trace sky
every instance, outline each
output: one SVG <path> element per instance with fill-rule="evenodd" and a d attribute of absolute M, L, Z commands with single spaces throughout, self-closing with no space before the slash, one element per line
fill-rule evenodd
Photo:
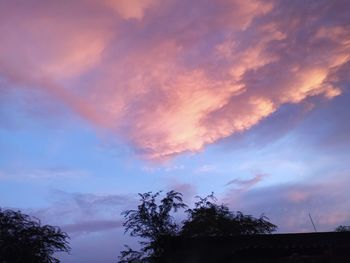
<path fill-rule="evenodd" d="M 136 241 L 123 233 L 121 211 L 137 207 L 137 193 L 174 190 L 183 192 L 185 202 L 191 205 L 196 195 L 205 196 L 213 191 L 219 200 L 234 210 L 255 216 L 265 215 L 279 227 L 278 233 L 314 231 L 309 219 L 310 213 L 318 231 L 333 231 L 337 225 L 350 225 L 350 73 L 350 2 L 346 0 L 294 0 L 240 0 L 69 0 L 55 1 L 33 0 L 0 0 L 0 204 L 2 208 L 17 209 L 41 219 L 43 223 L 59 226 L 71 236 L 71 255 L 59 255 L 63 262 L 115 262 L 124 244 L 135 245 Z"/>

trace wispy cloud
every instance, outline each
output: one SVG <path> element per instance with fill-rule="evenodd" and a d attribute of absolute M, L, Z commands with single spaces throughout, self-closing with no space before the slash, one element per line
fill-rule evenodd
<path fill-rule="evenodd" d="M 18 181 L 28 180 L 32 181 L 33 180 L 37 181 L 58 180 L 63 180 L 81 178 L 89 177 L 89 173 L 85 171 L 65 168 L 49 168 L 47 169 L 32 169 L 34 170 L 26 169 L 25 170 L 19 169 L 9 169 L 0 171 L 0 180 L 8 180 L 15 181 L 20 180 Z"/>
<path fill-rule="evenodd" d="M 62 227 L 63 231 L 65 231 L 71 233 L 88 233 L 104 231 L 116 228 L 118 228 L 122 227 L 122 220 L 118 220 L 114 219 L 116 220 L 96 220 L 84 221 L 80 221 L 76 223 L 64 225 Z"/>
<path fill-rule="evenodd" d="M 40 209 L 30 209 L 29 213 L 43 220 L 43 222 L 47 222 L 54 225 L 59 225 L 64 230 L 75 235 L 86 234 L 92 232 L 97 232 L 120 227 L 122 223 L 121 212 L 126 209 L 130 209 L 136 203 L 136 199 L 130 197 L 126 195 L 110 194 L 71 193 L 56 190 L 51 193 L 51 198 L 53 201 L 51 205 Z"/>
<path fill-rule="evenodd" d="M 237 191 L 232 189 L 227 192 L 224 202 L 229 204 L 232 209 L 236 210 L 240 210 L 246 213 L 259 214 L 263 213 L 279 226 L 280 231 L 285 232 L 312 232 L 313 230 L 308 214 L 311 213 L 319 231 L 333 231 L 335 227 L 341 224 L 349 225 L 350 221 L 350 213 L 348 210 L 349 204 L 349 191 L 346 190 L 350 180 L 347 178 L 347 174 L 339 175 L 331 175 L 326 178 L 307 183 L 299 183 L 279 185 L 257 188 L 253 188 L 247 191 Z M 332 180 L 335 176 L 337 180 Z"/>
<path fill-rule="evenodd" d="M 246 190 L 252 187 L 260 182 L 266 177 L 269 175 L 265 174 L 258 174 L 253 177 L 254 178 L 248 179 L 244 179 L 246 180 L 240 179 L 234 179 L 229 181 L 226 185 L 227 186 L 233 185 L 239 188 L 240 189 Z"/>
<path fill-rule="evenodd" d="M 199 167 L 195 170 L 195 173 L 207 173 L 214 172 L 218 169 L 217 168 L 215 165 L 209 164 L 205 164 Z"/>
<path fill-rule="evenodd" d="M 63 255 L 59 255 L 63 261 L 72 262 L 107 262 L 117 257 L 119 252 L 123 249 L 123 245 L 128 237 L 123 235 L 124 230 L 122 226 L 123 220 L 122 216 L 120 215 L 121 211 L 135 207 L 137 200 L 127 195 L 112 194 L 80 193 L 72 193 L 58 190 L 54 190 L 50 196 L 51 204 L 40 209 L 25 209 L 24 212 L 41 219 L 42 224 L 48 224 L 58 226 L 70 236 L 70 243 L 73 248 L 72 253 L 67 256 Z M 130 240 L 131 245 L 137 241 Z M 100 249 L 96 250 L 97 242 Z M 90 254 L 88 251 L 94 251 Z"/>

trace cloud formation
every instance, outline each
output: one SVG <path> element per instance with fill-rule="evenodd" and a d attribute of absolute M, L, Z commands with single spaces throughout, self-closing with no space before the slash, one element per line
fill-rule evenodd
<path fill-rule="evenodd" d="M 139 154 L 147 158 L 157 160 L 164 159 L 186 151 L 200 151 L 205 146 L 226 137 L 248 130 L 286 104 L 298 104 L 311 97 L 319 96 L 329 99 L 342 94 L 342 83 L 348 80 L 347 73 L 350 57 L 350 8 L 348 1 L 258 1 L 254 0 L 236 1 L 221 0 L 213 2 L 201 0 L 186 2 L 169 0 L 165 1 L 150 0 L 114 1 L 110 0 L 66 1 L 52 2 L 32 0 L 26 1 L 5 1 L 0 2 L 0 80 L 6 81 L 6 88 L 44 92 L 47 100 L 57 100 L 74 112 L 98 127 L 108 129 L 131 144 Z"/>
<path fill-rule="evenodd" d="M 128 195 L 110 194 L 76 193 L 72 193 L 55 190 L 50 198 L 54 201 L 48 206 L 43 208 L 27 209 L 24 212 L 40 219 L 43 224 L 48 224 L 58 226 L 70 236 L 70 243 L 73 250 L 71 254 L 60 254 L 56 255 L 64 262 L 109 262 L 119 256 L 119 252 L 123 249 L 123 243 L 128 243 L 128 235 L 123 235 L 124 229 L 122 225 L 123 219 L 120 213 L 125 210 L 136 206 L 137 200 L 134 196 L 130 197 Z M 96 251 L 96 244 L 99 244 L 99 249 Z M 94 253 L 87 253 L 94 250 Z M 131 244 L 136 243 L 131 240 Z"/>
<path fill-rule="evenodd" d="M 65 231 L 71 233 L 87 233 L 103 231 L 121 227 L 122 226 L 122 222 L 117 220 L 91 220 L 89 221 L 84 221 L 72 224 L 63 225 L 62 228 Z"/>
<path fill-rule="evenodd" d="M 339 225 L 348 225 L 350 221 L 349 202 L 349 191 L 346 190 L 350 179 L 347 178 L 348 170 L 342 174 L 332 174 L 323 179 L 305 184 L 298 183 L 279 185 L 253 189 L 246 189 L 244 192 L 239 189 L 232 189 L 225 194 L 224 202 L 229 204 L 232 209 L 254 214 L 258 215 L 262 213 L 269 217 L 273 223 L 277 224 L 280 232 L 313 232 L 313 228 L 309 218 L 310 212 L 316 224 L 318 231 L 333 231 Z M 336 182 L 333 177 L 337 178 Z"/>
<path fill-rule="evenodd" d="M 263 180 L 267 175 L 265 174 L 258 174 L 253 177 L 253 178 L 245 180 L 239 179 L 234 179 L 229 181 L 225 186 L 234 185 L 239 189 L 244 191 L 254 186 Z"/>
<path fill-rule="evenodd" d="M 94 232 L 98 232 L 122 227 L 122 219 L 120 215 L 121 211 L 128 209 L 135 204 L 136 200 L 125 195 L 109 194 L 72 193 L 65 192 L 57 190 L 53 192 L 53 197 L 54 201 L 51 206 L 40 209 L 33 209 L 29 211 L 29 214 L 33 215 L 51 224 L 61 226 L 63 230 L 68 232 L 70 234 L 77 235 L 86 234 Z"/>

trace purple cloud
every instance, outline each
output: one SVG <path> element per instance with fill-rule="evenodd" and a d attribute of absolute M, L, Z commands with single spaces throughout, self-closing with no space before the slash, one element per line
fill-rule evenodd
<path fill-rule="evenodd" d="M 333 176 L 331 176 L 326 180 L 305 184 L 298 183 L 294 184 L 288 184 L 259 188 L 243 191 L 232 190 L 228 191 L 223 201 L 229 204 L 233 210 L 239 210 L 245 213 L 251 213 L 257 215 L 264 214 L 270 218 L 273 223 L 277 224 L 280 232 L 312 232 L 313 230 L 308 214 L 311 214 L 319 231 L 333 231 L 335 227 L 342 224 L 347 225 L 350 223 L 349 201 L 350 197 L 347 188 L 349 181 L 345 174 L 337 176 L 337 181 L 332 180 Z"/>
<path fill-rule="evenodd" d="M 62 230 L 72 234 L 79 233 L 84 233 L 99 232 L 113 229 L 122 227 L 122 221 L 118 220 L 88 220 L 86 221 L 81 221 L 76 223 L 63 225 Z"/>

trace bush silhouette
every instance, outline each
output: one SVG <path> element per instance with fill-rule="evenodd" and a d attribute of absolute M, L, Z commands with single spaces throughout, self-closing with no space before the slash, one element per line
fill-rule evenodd
<path fill-rule="evenodd" d="M 179 209 L 188 207 L 183 202 L 181 193 L 174 191 L 166 192 L 165 196 L 158 205 L 157 199 L 162 192 L 155 193 L 149 192 L 140 195 L 140 203 L 136 210 L 128 210 L 122 213 L 125 219 L 124 226 L 126 228 L 125 232 L 130 232 L 131 236 L 140 237 L 143 241 L 139 242 L 141 246 L 141 251 L 136 251 L 127 246 L 127 249 L 121 252 L 119 263 L 157 262 L 163 252 L 164 246 L 163 242 L 165 237 L 180 236 L 188 237 L 205 236 L 229 236 L 240 235 L 269 234 L 276 230 L 277 226 L 269 222 L 264 215 L 259 218 L 255 218 L 249 215 L 245 215 L 240 212 L 235 213 L 230 211 L 228 207 L 222 204 L 217 206 L 216 200 L 213 194 L 203 198 L 198 197 L 199 201 L 195 203 L 195 208 L 184 211 L 188 217 L 183 223 L 182 228 L 174 222 L 171 211 L 175 212 Z"/>
<path fill-rule="evenodd" d="M 350 226 L 345 226 L 341 225 L 337 227 L 336 227 L 335 231 L 338 232 L 350 232 Z"/>
<path fill-rule="evenodd" d="M 40 220 L 31 217 L 18 211 L 6 210 L 0 209 L 0 262 L 13 263 L 20 263 L 24 262 L 29 263 L 47 263 L 58 262 L 60 261 L 52 256 L 56 252 L 69 252 L 70 250 L 67 239 L 69 238 L 67 234 L 61 231 L 58 227 L 54 227 L 49 225 L 41 225 Z"/>
<path fill-rule="evenodd" d="M 192 237 L 201 236 L 227 236 L 242 235 L 263 234 L 267 234 L 271 233 L 277 229 L 277 226 L 269 222 L 267 217 L 263 216 L 259 218 L 255 218 L 249 215 L 245 215 L 241 212 L 231 212 L 228 207 L 223 204 L 219 205 L 215 203 L 216 200 L 213 194 L 212 194 L 204 198 L 197 197 L 201 200 L 195 203 L 195 209 L 189 209 L 185 212 L 188 214 L 188 219 L 183 222 L 182 230 L 180 234 L 184 236 Z"/>

